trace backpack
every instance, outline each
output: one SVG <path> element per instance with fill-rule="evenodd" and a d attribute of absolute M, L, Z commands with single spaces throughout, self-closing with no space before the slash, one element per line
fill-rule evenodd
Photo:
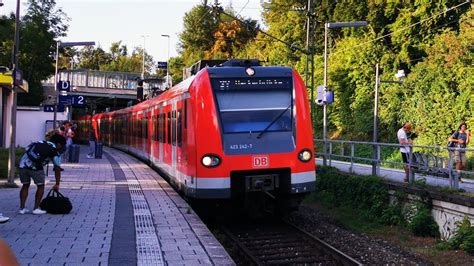
<path fill-rule="evenodd" d="M 56 156 L 60 155 L 59 154 L 53 146 L 44 141 L 39 141 L 41 142 L 37 142 L 30 144 L 26 152 L 26 154 L 31 161 L 35 164 L 36 168 L 41 169 L 42 169 L 43 165 L 49 160 L 47 159 Z"/>
<path fill-rule="evenodd" d="M 453 141 L 448 141 L 447 147 L 449 148 L 453 148 L 457 146 L 458 143 Z M 459 135 L 459 131 L 456 131 L 455 136 L 454 134 L 454 139 L 458 139 Z"/>

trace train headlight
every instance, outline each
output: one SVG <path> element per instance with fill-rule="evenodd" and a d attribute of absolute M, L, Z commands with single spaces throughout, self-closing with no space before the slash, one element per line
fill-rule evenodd
<path fill-rule="evenodd" d="M 246 71 L 245 69 L 247 75 L 249 76 L 253 76 L 255 74 L 255 70 L 253 68 L 249 67 L 247 69 L 246 67 Z"/>
<path fill-rule="evenodd" d="M 221 160 L 218 156 L 210 154 L 206 155 L 204 155 L 201 160 L 202 165 L 210 168 L 218 166 L 221 162 Z"/>
<path fill-rule="evenodd" d="M 298 156 L 299 160 L 303 162 L 307 162 L 311 160 L 312 158 L 312 154 L 310 150 L 302 150 L 299 154 Z"/>

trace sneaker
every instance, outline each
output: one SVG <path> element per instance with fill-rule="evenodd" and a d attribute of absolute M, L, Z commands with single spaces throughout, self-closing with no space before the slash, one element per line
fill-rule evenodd
<path fill-rule="evenodd" d="M 93 155 L 87 155 L 87 158 L 92 159 L 93 157 Z"/>
<path fill-rule="evenodd" d="M 0 215 L 0 223 L 3 223 L 8 222 L 10 218 L 8 217 L 6 217 L 2 215 Z"/>
<path fill-rule="evenodd" d="M 32 213 L 36 215 L 40 215 L 48 213 L 47 212 L 41 209 L 38 208 L 34 210 L 33 211 Z"/>
<path fill-rule="evenodd" d="M 19 210 L 19 214 L 23 214 L 22 215 L 30 212 L 29 211 L 29 210 L 25 208 Z"/>

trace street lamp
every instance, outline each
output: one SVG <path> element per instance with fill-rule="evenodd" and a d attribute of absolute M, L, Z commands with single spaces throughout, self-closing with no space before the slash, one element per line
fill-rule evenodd
<path fill-rule="evenodd" d="M 405 75 L 404 70 L 398 70 L 398 71 L 395 75 L 395 77 L 399 80 L 393 81 L 395 80 L 380 80 L 379 73 L 379 64 L 376 64 L 376 73 L 374 103 L 374 107 L 373 130 L 373 143 L 375 143 L 378 141 L 378 101 L 379 87 L 381 83 L 402 84 L 405 77 Z M 378 155 L 378 153 L 377 146 L 374 144 L 374 160 L 372 164 L 372 175 L 377 175 Z"/>
<path fill-rule="evenodd" d="M 58 82 L 58 68 L 59 52 L 59 48 L 69 47 L 82 46 L 94 46 L 95 42 L 91 41 L 83 42 L 65 42 L 57 41 L 56 53 L 55 58 L 56 63 L 55 64 L 55 76 L 54 80 L 55 98 L 54 110 L 53 123 L 53 129 L 57 128 L 56 122 L 57 124 L 57 112 L 59 97 Z"/>
<path fill-rule="evenodd" d="M 337 22 L 325 23 L 324 47 L 324 91 L 326 91 L 327 87 L 328 65 L 328 53 L 327 49 L 328 43 L 328 29 L 338 28 L 355 27 L 364 27 L 368 25 L 366 21 L 357 21 L 355 22 Z M 323 165 L 326 166 L 327 164 L 327 147 L 326 143 L 327 135 L 327 105 L 328 104 L 324 103 L 323 108 L 323 155 L 324 153 L 323 160 Z"/>
<path fill-rule="evenodd" d="M 143 39 L 143 43 L 142 60 L 142 71 L 141 76 L 142 80 L 144 79 L 145 75 L 145 50 L 146 38 L 150 36 L 148 35 L 141 35 L 141 36 Z"/>
<path fill-rule="evenodd" d="M 160 35 L 163 37 L 166 37 L 168 40 L 168 44 L 167 61 L 167 69 L 166 76 L 167 88 L 171 87 L 170 86 L 169 77 L 169 66 L 170 50 L 170 35 L 164 34 Z"/>

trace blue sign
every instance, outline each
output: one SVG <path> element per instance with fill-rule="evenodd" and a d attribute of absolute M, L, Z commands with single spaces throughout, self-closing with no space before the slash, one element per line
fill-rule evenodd
<path fill-rule="evenodd" d="M 59 81 L 57 84 L 57 89 L 60 91 L 65 91 L 69 92 L 70 91 L 70 87 L 71 87 L 70 81 Z"/>
<path fill-rule="evenodd" d="M 79 95 L 70 95 L 62 96 L 64 95 L 59 95 L 59 103 L 63 105 L 78 107 L 85 107 L 86 103 L 86 101 L 85 96 Z"/>
<path fill-rule="evenodd" d="M 59 95 L 59 103 L 63 105 L 71 105 L 72 103 L 72 101 L 71 96 L 65 95 L 67 96 L 61 95 Z"/>
<path fill-rule="evenodd" d="M 44 108 L 44 112 L 54 112 L 54 105 L 44 105 L 43 108 Z M 65 108 L 64 110 L 64 105 L 60 104 L 57 107 L 57 112 L 64 112 Z"/>
<path fill-rule="evenodd" d="M 157 62 L 157 68 L 162 69 L 167 69 L 167 64 L 168 66 L 167 62 Z"/>
<path fill-rule="evenodd" d="M 85 107 L 86 105 L 86 100 L 84 96 L 80 95 L 71 95 L 71 105 L 75 107 Z"/>
<path fill-rule="evenodd" d="M 334 102 L 334 92 L 332 91 L 327 91 L 325 96 L 325 100 L 326 104 L 330 104 Z"/>

